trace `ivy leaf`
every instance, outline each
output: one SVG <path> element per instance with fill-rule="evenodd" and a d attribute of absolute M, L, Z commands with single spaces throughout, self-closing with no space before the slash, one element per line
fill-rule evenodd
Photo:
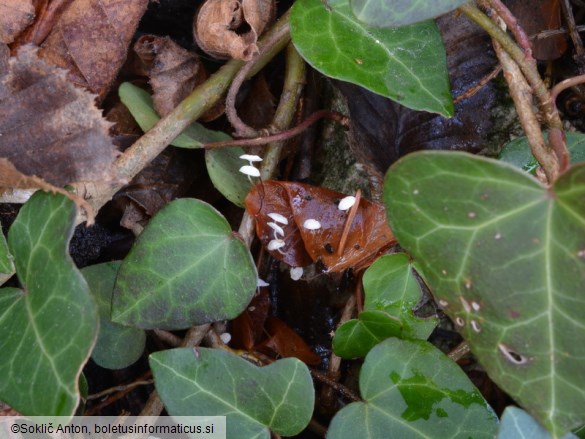
<path fill-rule="evenodd" d="M 394 0 L 391 2 L 384 0 L 351 0 L 351 6 L 354 13 L 359 20 L 372 26 L 393 27 L 408 25 L 437 17 L 457 8 L 468 1 L 466 0 L 418 0 L 414 1 L 410 0 Z"/>
<path fill-rule="evenodd" d="M 508 406 L 502 416 L 498 433 L 497 439 L 515 439 L 519 438 L 542 439 L 552 439 L 552 436 L 526 412 L 518 407 Z M 567 433 L 562 439 L 577 439 L 577 436 L 571 433 Z"/>
<path fill-rule="evenodd" d="M 256 289 L 257 273 L 251 254 L 242 241 L 235 236 L 225 218 L 211 206 L 203 201 L 192 199 L 182 199 L 171 202 L 154 216 L 139 237 L 120 268 L 113 294 L 112 318 L 114 322 L 146 329 L 160 328 L 169 329 L 183 329 L 191 326 L 235 317 L 241 313 L 250 301 Z"/>
<path fill-rule="evenodd" d="M 12 255 L 11 255 L 4 235 L 0 231 L 0 285 L 7 281 L 14 274 L 15 270 L 13 259 Z"/>
<path fill-rule="evenodd" d="M 121 84 L 118 91 L 121 101 L 128 109 L 142 130 L 145 132 L 151 129 L 161 118 L 154 109 L 152 98 L 148 92 L 130 83 L 126 82 Z M 192 123 L 185 131 L 174 139 L 170 144 L 177 147 L 193 149 L 202 147 L 203 143 L 226 140 L 232 139 L 223 133 L 210 130 L 197 123 Z"/>
<path fill-rule="evenodd" d="M 318 0 L 297 0 L 293 6 L 290 20 L 291 36 L 295 46 L 303 58 L 316 69 L 328 76 L 353 83 L 396 101 L 409 108 L 437 113 L 450 118 L 454 112 L 453 103 L 451 99 L 445 51 L 439 31 L 435 23 L 428 21 L 405 27 L 395 28 L 376 28 L 358 21 L 351 11 L 349 0 L 332 0 L 325 2 Z"/>
<path fill-rule="evenodd" d="M 576 165 L 560 177 L 550 189 L 543 187 L 535 178 L 507 164 L 463 153 L 426 151 L 406 156 L 390 168 L 385 181 L 385 198 L 390 222 L 400 244 L 422 264 L 425 276 L 444 311 L 456 323 L 480 362 L 494 381 L 553 434 L 556 438 L 585 423 L 585 375 L 582 368 L 582 359 L 585 354 L 585 333 L 582 318 L 585 312 L 582 284 L 585 274 L 585 164 Z"/>
<path fill-rule="evenodd" d="M 513 140 L 504 146 L 500 155 L 500 160 L 509 163 L 530 173 L 534 174 L 539 165 L 533 155 L 528 141 L 526 137 L 522 136 Z M 570 155 L 572 165 L 584 161 L 585 161 L 585 135 L 580 133 L 566 132 L 566 145 Z"/>
<path fill-rule="evenodd" d="M 422 291 L 414 274 L 412 264 L 406 254 L 401 253 L 379 257 L 364 273 L 363 282 L 365 299 L 364 310 L 359 316 L 357 320 L 351 320 L 339 327 L 333 340 L 333 347 L 336 354 L 343 358 L 364 357 L 370 349 L 383 339 L 393 336 L 408 339 L 427 339 L 437 324 L 437 318 L 420 318 L 415 316 L 413 310 L 421 298 Z"/>
<path fill-rule="evenodd" d="M 150 363 L 157 391 L 169 414 L 173 416 L 227 416 L 227 439 L 240 438 L 270 438 L 269 429 L 282 436 L 294 436 L 304 429 L 311 419 L 314 403 L 314 391 L 311 377 L 305 364 L 294 358 L 283 359 L 261 368 L 223 350 L 202 348 L 192 349 L 183 348 L 164 351 L 151 354 Z"/>
<path fill-rule="evenodd" d="M 81 270 L 90 288 L 92 294 L 98 305 L 98 310 L 100 318 L 100 325 L 98 338 L 92 353 L 92 358 L 99 366 L 110 369 L 122 369 L 136 362 L 143 353 L 147 335 L 141 330 L 117 324 L 111 321 L 111 303 L 115 281 L 121 262 L 108 262 L 87 267 Z"/>
<path fill-rule="evenodd" d="M 33 416 L 72 416 L 79 401 L 78 378 L 97 338 L 98 322 L 96 306 L 91 296 L 86 282 L 67 253 L 68 245 L 75 225 L 76 209 L 73 203 L 62 195 L 51 195 L 40 191 L 35 193 L 21 209 L 8 234 L 8 244 L 15 261 L 17 275 L 24 289 L 8 288 L 0 290 L 0 374 L 0 398 L 21 413 Z"/>
<path fill-rule="evenodd" d="M 494 437 L 497 426 L 497 417 L 460 367 L 431 344 L 421 340 L 404 340 L 392 338 L 380 343 L 369 352 L 360 373 L 360 393 L 365 402 L 355 402 L 340 410 L 332 420 L 327 435 L 328 439 L 381 438 L 392 436 L 406 439 L 436 437 L 444 438 L 469 437 L 477 439 Z"/>
<path fill-rule="evenodd" d="M 244 200 L 253 185 L 243 173 L 239 172 L 240 167 L 248 163 L 238 157 L 246 153 L 241 147 L 230 147 L 228 148 L 213 148 L 205 151 L 205 157 L 207 169 L 211 180 L 215 188 L 219 190 L 223 196 L 236 205 L 240 207 L 245 207 Z"/>

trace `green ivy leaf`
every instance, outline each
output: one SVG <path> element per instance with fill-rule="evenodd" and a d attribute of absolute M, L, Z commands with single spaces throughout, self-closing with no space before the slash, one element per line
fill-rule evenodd
<path fill-rule="evenodd" d="M 504 161 L 533 174 L 538 167 L 538 163 L 531 153 L 531 149 L 529 144 L 527 138 L 525 136 L 514 139 L 504 146 L 500 155 L 500 160 Z M 580 133 L 566 132 L 566 143 L 571 159 L 571 163 L 574 164 L 585 161 L 585 135 Z"/>
<path fill-rule="evenodd" d="M 339 327 L 333 340 L 333 348 L 335 353 L 342 358 L 364 357 L 370 349 L 382 340 L 392 336 L 409 339 L 427 339 L 437 324 L 437 318 L 420 318 L 414 315 L 413 310 L 421 299 L 422 291 L 414 274 L 412 264 L 406 254 L 401 253 L 379 257 L 365 272 L 363 278 L 364 293 L 365 297 L 364 312 L 359 315 L 357 320 L 351 320 Z"/>
<path fill-rule="evenodd" d="M 112 295 L 116 278 L 121 262 L 108 262 L 87 267 L 81 270 L 98 305 L 98 310 L 100 318 L 100 325 L 98 338 L 92 353 L 92 359 L 102 367 L 110 369 L 119 369 L 127 367 L 139 359 L 144 350 L 147 335 L 141 330 L 117 324 L 111 321 L 111 309 Z"/>
<path fill-rule="evenodd" d="M 392 338 L 380 343 L 371 350 L 366 358 L 360 374 L 360 390 L 364 402 L 354 402 L 338 412 L 330 423 L 327 439 L 381 438 L 394 437 L 403 439 L 418 438 L 493 438 L 497 428 L 497 417 L 460 367 L 431 344 L 421 340 L 404 340 Z"/>
<path fill-rule="evenodd" d="M 225 218 L 211 206 L 203 201 L 192 199 L 180 199 L 169 203 L 152 218 L 123 262 L 116 281 L 113 298 L 112 321 L 145 329 L 183 329 L 191 326 L 235 317 L 241 313 L 250 301 L 256 289 L 257 273 L 251 254 L 242 241 L 234 234 Z"/>
<path fill-rule="evenodd" d="M 402 326 L 400 320 L 383 311 L 364 311 L 359 314 L 358 319 L 352 319 L 344 323 L 335 331 L 335 335 L 333 339 L 333 349 L 336 355 L 340 357 L 350 359 L 360 357 L 365 357 L 370 350 L 376 345 L 383 340 L 392 337 L 400 337 Z"/>
<path fill-rule="evenodd" d="M 394 27 L 408 25 L 439 16 L 457 8 L 463 4 L 468 2 L 468 0 L 393 0 L 391 3 L 386 0 L 351 0 L 352 9 L 354 13 L 359 20 L 372 26 L 389 27 Z"/>
<path fill-rule="evenodd" d="M 311 419 L 314 403 L 314 391 L 311 376 L 305 364 L 294 358 L 279 360 L 265 367 L 258 367 L 226 351 L 202 348 L 192 349 L 183 348 L 164 351 L 151 354 L 150 363 L 157 391 L 169 414 L 173 416 L 227 416 L 227 439 L 245 438 L 249 439 L 270 438 L 269 429 L 280 435 L 289 436 L 295 435 L 304 429 Z"/>
<path fill-rule="evenodd" d="M 160 116 L 155 111 L 150 94 L 144 90 L 128 82 L 124 82 L 120 86 L 118 91 L 121 101 L 128 109 L 142 130 L 145 132 L 149 130 L 160 120 Z M 224 133 L 210 130 L 197 123 L 193 123 L 169 144 L 178 147 L 191 149 L 196 148 L 201 148 L 204 143 L 226 140 L 232 139 Z"/>
<path fill-rule="evenodd" d="M 582 360 L 585 355 L 585 326 L 582 321 L 585 314 L 585 300 L 582 287 L 585 271 L 585 164 L 577 165 L 564 174 L 547 190 L 535 178 L 507 164 L 463 153 L 426 151 L 406 156 L 390 168 L 385 181 L 385 199 L 390 224 L 400 244 L 424 266 L 425 276 L 444 310 L 458 326 L 477 358 L 493 380 L 557 437 L 585 423 L 585 377 Z"/>
<path fill-rule="evenodd" d="M 205 156 L 208 173 L 214 186 L 230 201 L 240 207 L 245 207 L 244 199 L 253 185 L 244 174 L 239 171 L 240 167 L 249 163 L 239 158 L 245 151 L 239 147 L 230 147 L 228 148 L 214 148 L 206 150 Z"/>
<path fill-rule="evenodd" d="M 88 358 L 97 336 L 98 322 L 97 310 L 86 282 L 67 253 L 68 245 L 74 229 L 76 210 L 73 202 L 62 195 L 51 195 L 38 190 L 21 209 L 8 234 L 8 244 L 15 261 L 17 275 L 24 289 L 7 288 L 0 290 L 0 353 L 0 398 L 21 413 L 34 416 L 72 416 L 79 401 L 78 379 L 82 368 Z"/>
<path fill-rule="evenodd" d="M 435 23 L 428 21 L 405 27 L 390 29 L 370 27 L 357 20 L 350 9 L 349 0 L 297 0 L 293 6 L 290 20 L 291 36 L 295 46 L 303 58 L 316 69 L 328 76 L 357 84 L 374 92 L 392 99 L 409 108 L 438 113 L 450 118 L 454 111 L 448 78 L 445 51 L 439 31 Z"/>
<path fill-rule="evenodd" d="M 15 273 L 15 269 L 12 255 L 11 255 L 5 238 L 1 230 L 1 224 L 0 227 L 0 286 L 9 279 Z"/>
<path fill-rule="evenodd" d="M 529 439 L 552 439 L 552 436 L 526 412 L 518 407 L 508 406 L 502 416 L 497 437 L 497 439 Z M 561 439 L 577 439 L 576 435 L 569 433 Z"/>

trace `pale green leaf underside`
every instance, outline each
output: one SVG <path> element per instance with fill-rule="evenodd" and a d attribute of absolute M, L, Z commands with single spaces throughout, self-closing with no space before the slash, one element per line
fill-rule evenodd
<path fill-rule="evenodd" d="M 13 259 L 11 254 L 10 254 L 6 240 L 1 230 L 1 224 L 0 227 L 0 286 L 14 274 L 15 270 Z"/>
<path fill-rule="evenodd" d="M 152 99 L 148 92 L 127 82 L 121 84 L 118 91 L 121 101 L 128 109 L 142 130 L 145 132 L 149 130 L 160 120 L 160 116 L 155 112 Z M 176 137 L 170 144 L 177 147 L 192 149 L 202 147 L 203 143 L 227 140 L 232 139 L 227 135 L 220 132 L 210 130 L 197 123 L 192 123 L 183 133 Z"/>
<path fill-rule="evenodd" d="M 108 262 L 87 267 L 81 270 L 90 288 L 92 294 L 98 305 L 100 320 L 99 335 L 95 346 L 92 352 L 92 358 L 99 366 L 110 369 L 119 369 L 127 367 L 134 363 L 143 353 L 147 336 L 143 330 L 120 325 L 111 321 L 111 303 L 115 281 L 121 262 Z"/>
<path fill-rule="evenodd" d="M 252 186 L 252 184 L 244 174 L 238 171 L 243 166 L 249 163 L 239 158 L 245 151 L 239 147 L 230 147 L 228 148 L 213 148 L 205 151 L 205 157 L 207 169 L 211 180 L 215 188 L 219 190 L 228 200 L 240 207 L 245 207 L 244 200 Z"/>
<path fill-rule="evenodd" d="M 497 418 L 491 409 L 460 367 L 429 343 L 421 340 L 404 340 L 392 338 L 380 343 L 369 352 L 360 374 L 360 391 L 364 401 L 350 404 L 337 413 L 331 422 L 327 436 L 328 439 L 385 439 L 392 437 L 404 439 L 417 438 L 493 438 L 497 427 Z"/>
<path fill-rule="evenodd" d="M 270 438 L 269 429 L 283 436 L 293 436 L 303 430 L 309 422 L 313 413 L 314 395 L 312 380 L 307 367 L 299 360 L 292 358 L 279 360 L 267 366 L 260 368 L 232 354 L 222 350 L 200 348 L 196 349 L 175 349 L 155 353 L 150 356 L 150 363 L 153 373 L 157 391 L 170 415 L 175 416 L 227 416 L 227 439 L 245 438 L 250 439 Z"/>
<path fill-rule="evenodd" d="M 334 0 L 327 2 L 319 0 L 297 0 L 293 6 L 290 21 L 292 41 L 302 57 L 318 70 L 328 76 L 357 84 L 376 93 L 394 100 L 407 107 L 441 114 L 447 117 L 453 116 L 453 108 L 447 71 L 445 51 L 436 23 L 428 21 L 405 27 L 391 29 L 370 27 L 359 21 L 352 12 L 348 0 Z"/>
<path fill-rule="evenodd" d="M 559 436 L 585 422 L 585 375 L 582 370 L 585 359 L 585 298 L 582 293 L 585 269 L 585 165 L 578 165 L 563 175 L 549 193 L 536 179 L 509 165 L 463 153 L 421 152 L 404 157 L 389 170 L 385 183 L 385 199 L 391 226 L 400 244 L 418 260 L 433 291 L 447 314 L 455 321 L 477 357 L 494 381 L 515 399 L 555 435 Z"/>
<path fill-rule="evenodd" d="M 233 318 L 240 314 L 250 301 L 256 289 L 257 273 L 251 254 L 243 242 L 235 236 L 225 218 L 211 206 L 203 201 L 192 199 L 180 199 L 170 203 L 154 216 L 144 230 L 123 262 L 118 275 L 114 291 L 112 318 L 114 322 L 145 329 L 181 329 L 204 323 Z"/>
<path fill-rule="evenodd" d="M 522 409 L 514 406 L 508 406 L 502 416 L 498 432 L 497 439 L 553 439 L 549 432 L 544 429 L 538 422 Z M 569 433 L 561 439 L 577 439 L 576 435 Z"/>
<path fill-rule="evenodd" d="M 23 206 L 9 232 L 8 243 L 14 258 L 18 277 L 25 290 L 10 288 L 0 290 L 0 384 L 0 399 L 25 415 L 72 416 L 79 400 L 78 379 L 97 336 L 98 326 L 97 309 L 84 279 L 67 253 L 68 245 L 73 231 L 76 213 L 75 205 L 63 195 L 51 195 L 39 191 Z"/>
<path fill-rule="evenodd" d="M 390 1 L 386 0 L 351 0 L 352 10 L 359 20 L 372 26 L 389 27 L 408 25 L 439 16 L 457 8 L 468 1 L 466 0 L 395 0 Z"/>

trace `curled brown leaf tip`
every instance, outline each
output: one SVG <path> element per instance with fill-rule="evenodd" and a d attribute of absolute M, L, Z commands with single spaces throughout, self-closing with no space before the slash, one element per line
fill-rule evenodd
<path fill-rule="evenodd" d="M 200 9 L 195 19 L 194 26 L 194 36 L 200 48 L 210 55 L 219 58 L 233 58 L 248 61 L 258 52 L 257 42 L 259 35 L 261 35 L 269 21 L 273 18 L 275 6 L 274 0 L 207 0 Z"/>

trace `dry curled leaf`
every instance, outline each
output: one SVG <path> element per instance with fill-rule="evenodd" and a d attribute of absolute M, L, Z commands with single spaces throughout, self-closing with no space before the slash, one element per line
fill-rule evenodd
<path fill-rule="evenodd" d="M 134 50 L 138 55 L 144 66 L 150 79 L 150 84 L 153 90 L 153 101 L 156 112 L 163 117 L 172 111 L 183 99 L 187 97 L 196 86 L 204 81 L 207 75 L 196 54 L 188 51 L 181 47 L 168 37 L 162 37 L 151 35 L 146 35 L 139 38 L 134 46 Z"/>
<path fill-rule="evenodd" d="M 7 72 L 0 73 L 0 157 L 6 158 L 22 173 L 30 176 L 35 175 L 56 186 L 62 186 L 73 182 L 110 180 L 109 171 L 117 153 L 108 135 L 109 123 L 102 118 L 101 111 L 95 107 L 94 96 L 85 90 L 76 88 L 67 80 L 65 71 L 49 65 L 37 57 L 35 48 L 23 47 L 17 56 L 9 60 Z"/>
<path fill-rule="evenodd" d="M 54 28 L 43 44 L 39 55 L 53 64 L 68 70 L 70 79 L 77 84 L 87 88 L 101 97 L 104 97 L 126 58 L 127 50 L 138 24 L 148 5 L 148 0 L 76 0 L 62 15 Z"/>
<path fill-rule="evenodd" d="M 350 214 L 350 210 L 341 210 L 338 205 L 346 195 L 327 189 L 294 182 L 268 181 L 254 186 L 246 198 L 246 207 L 250 215 L 255 217 L 257 235 L 273 257 L 291 266 L 305 266 L 318 261 L 324 264 L 327 272 L 338 272 L 350 268 L 360 269 L 366 267 L 383 251 L 396 242 L 387 223 L 384 206 L 362 199 L 356 203 L 355 216 L 350 222 L 348 233 L 344 234 Z M 345 245 L 340 255 L 340 244 L 343 236 L 347 236 Z M 273 214 L 280 214 L 287 222 L 275 220 Z M 274 245 L 274 240 L 281 240 L 284 245 Z M 282 233 L 277 229 L 269 223 L 276 224 L 282 229 Z"/>
<path fill-rule="evenodd" d="M 35 15 L 35 10 L 31 0 L 3 0 L 0 3 L 0 43 L 9 44 L 27 27 L 32 23 Z"/>
<path fill-rule="evenodd" d="M 267 25 L 273 18 L 275 9 L 275 0 L 207 0 L 201 7 L 195 18 L 194 29 L 194 36 L 200 48 L 210 55 L 220 58 L 233 58 L 248 61 L 258 52 L 257 41 Z"/>

